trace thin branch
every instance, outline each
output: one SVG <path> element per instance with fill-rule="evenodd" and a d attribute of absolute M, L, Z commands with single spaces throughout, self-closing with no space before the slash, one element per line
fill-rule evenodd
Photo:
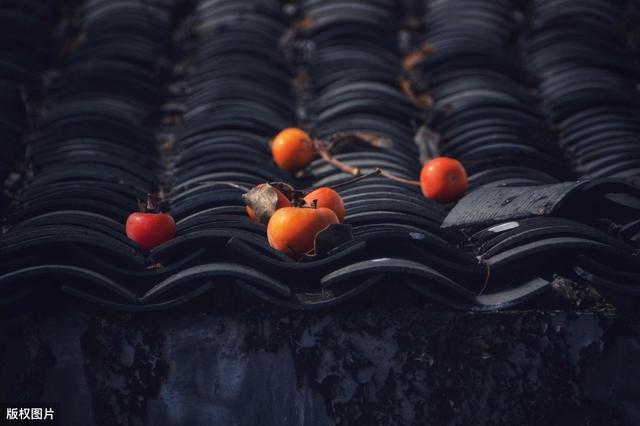
<path fill-rule="evenodd" d="M 375 175 L 382 175 L 382 171 L 379 167 L 372 172 L 367 174 L 361 175 L 343 182 L 330 186 L 328 187 L 334 190 L 341 187 L 352 184 Z"/>
<path fill-rule="evenodd" d="M 215 184 L 225 185 L 238 189 L 240 189 L 246 192 L 250 191 L 250 188 L 246 187 L 242 185 L 231 182 L 225 181 L 205 181 L 200 183 L 200 185 Z"/>
<path fill-rule="evenodd" d="M 314 139 L 314 145 L 317 151 L 323 159 L 341 171 L 345 173 L 350 174 L 354 176 L 360 176 L 360 169 L 356 167 L 351 166 L 338 160 L 333 157 L 327 149 L 323 141 L 318 139 Z"/>
<path fill-rule="evenodd" d="M 397 176 L 383 170 L 381 170 L 381 175 L 393 181 L 395 181 L 406 184 L 414 186 L 421 186 L 420 182 L 415 180 L 412 180 L 404 178 Z"/>

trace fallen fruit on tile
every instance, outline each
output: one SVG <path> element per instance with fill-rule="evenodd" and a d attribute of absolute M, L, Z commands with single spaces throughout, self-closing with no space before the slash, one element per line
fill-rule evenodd
<path fill-rule="evenodd" d="M 467 175 L 465 170 L 461 163 L 453 158 L 443 157 L 437 157 L 424 164 L 420 174 L 420 185 L 424 196 L 441 203 L 447 203 L 455 201 L 461 197 L 465 192 L 467 188 Z"/>
<path fill-rule="evenodd" d="M 291 206 L 291 202 L 283 192 L 283 191 L 277 188 L 275 184 L 264 183 L 258 185 L 242 196 L 244 201 L 247 205 L 246 209 L 249 217 L 252 221 L 266 225 L 273 214 L 278 209 Z"/>
<path fill-rule="evenodd" d="M 298 128 L 287 128 L 278 133 L 272 141 L 271 148 L 274 161 L 281 169 L 294 173 L 303 169 L 309 165 L 315 156 L 315 150 L 313 142 L 308 133 Z"/>
<path fill-rule="evenodd" d="M 268 241 L 271 247 L 293 257 L 297 257 L 313 250 L 315 238 L 318 233 L 330 225 L 339 223 L 338 217 L 331 209 L 322 207 L 318 208 L 310 207 L 287 207 L 277 210 L 273 215 L 268 223 L 267 232 Z"/>
<path fill-rule="evenodd" d="M 127 237 L 137 243 L 142 250 L 148 251 L 172 239 L 175 234 L 176 225 L 172 216 L 166 213 L 158 212 L 156 198 L 153 194 L 149 194 L 146 206 L 142 206 L 141 211 L 133 213 L 127 218 L 125 227 Z"/>
<path fill-rule="evenodd" d="M 327 187 L 321 187 L 311 192 L 304 197 L 306 204 L 310 206 L 315 202 L 317 207 L 320 208 L 325 207 L 333 211 L 336 215 L 340 223 L 343 223 L 345 214 L 345 207 L 342 198 L 334 189 Z"/>

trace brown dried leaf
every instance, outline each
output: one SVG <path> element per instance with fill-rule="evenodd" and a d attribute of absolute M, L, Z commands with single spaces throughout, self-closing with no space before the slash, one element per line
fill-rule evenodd
<path fill-rule="evenodd" d="M 311 18 L 307 16 L 295 22 L 294 26 L 297 32 L 298 31 L 305 31 L 310 29 L 314 26 L 314 22 L 312 18 Z"/>
<path fill-rule="evenodd" d="M 412 82 L 408 79 L 402 78 L 399 82 L 400 89 L 410 102 L 420 109 L 427 109 L 433 105 L 433 98 L 426 93 L 416 94 Z"/>
<path fill-rule="evenodd" d="M 253 188 L 248 192 L 242 195 L 243 200 L 247 206 L 251 208 L 259 222 L 266 225 L 273 214 L 277 209 L 278 195 L 276 188 L 275 188 L 269 184 L 260 184 Z"/>
<path fill-rule="evenodd" d="M 409 72 L 411 72 L 415 66 L 419 63 L 426 57 L 435 51 L 432 45 L 428 43 L 423 43 L 418 49 L 414 51 L 407 54 L 404 58 L 402 64 L 403 69 Z"/>
<path fill-rule="evenodd" d="M 267 185 L 270 185 L 278 190 L 283 193 L 287 199 L 291 200 L 293 198 L 297 191 L 290 185 L 284 182 L 271 182 Z"/>

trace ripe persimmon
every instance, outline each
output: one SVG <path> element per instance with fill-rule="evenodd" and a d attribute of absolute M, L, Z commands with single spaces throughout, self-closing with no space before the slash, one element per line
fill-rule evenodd
<path fill-rule="evenodd" d="M 323 207 L 331 209 L 336 215 L 340 223 L 344 222 L 345 213 L 345 209 L 343 201 L 340 195 L 334 190 L 328 187 L 321 187 L 311 192 L 304 197 L 305 202 L 309 205 L 312 205 L 316 201 L 316 207 L 320 208 Z"/>
<path fill-rule="evenodd" d="M 277 210 L 284 207 L 291 207 L 291 202 L 280 190 L 269 184 L 261 184 L 257 186 L 244 197 L 245 203 L 250 204 L 257 208 L 259 212 L 258 216 L 252 207 L 253 206 L 247 205 L 246 210 L 249 217 L 253 222 L 267 224 L 272 214 Z M 253 198 L 250 194 L 252 193 L 260 196 Z"/>
<path fill-rule="evenodd" d="M 268 224 L 267 231 L 267 235 L 270 246 L 293 257 L 312 251 L 314 248 L 315 238 L 318 233 L 330 225 L 339 223 L 338 217 L 330 208 L 311 208 L 285 207 L 276 211 L 271 218 Z"/>
<path fill-rule="evenodd" d="M 141 206 L 141 212 L 134 212 L 128 217 L 125 226 L 126 236 L 137 243 L 141 249 L 147 251 L 152 249 L 173 238 L 175 234 L 176 225 L 172 216 L 165 213 L 161 213 L 157 211 L 155 196 L 149 193 L 146 207 Z"/>
<path fill-rule="evenodd" d="M 453 158 L 443 157 L 438 157 L 432 159 L 423 165 L 420 176 L 420 185 L 424 196 L 441 203 L 447 203 L 455 201 L 461 197 L 467 189 L 467 175 L 465 170 L 461 163 Z"/>
<path fill-rule="evenodd" d="M 271 148 L 274 161 L 281 169 L 294 173 L 306 168 L 311 162 L 316 152 L 313 141 L 308 133 L 298 128 L 287 128 L 278 133 L 272 142 Z"/>

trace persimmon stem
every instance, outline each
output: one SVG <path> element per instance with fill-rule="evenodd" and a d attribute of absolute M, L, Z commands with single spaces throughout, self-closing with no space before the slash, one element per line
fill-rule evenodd
<path fill-rule="evenodd" d="M 385 177 L 393 181 L 396 181 L 405 184 L 415 186 L 421 186 L 420 182 L 418 181 L 408 179 L 397 176 L 383 170 L 381 170 L 380 174 Z"/>
<path fill-rule="evenodd" d="M 345 173 L 350 174 L 354 176 L 360 176 L 360 169 L 356 167 L 351 166 L 336 159 L 332 156 L 326 147 L 323 141 L 318 139 L 314 139 L 314 145 L 316 150 L 323 159 L 341 171 Z"/>
<path fill-rule="evenodd" d="M 158 208 L 158 199 L 157 194 L 152 193 L 148 193 L 147 196 L 146 204 L 145 208 L 145 212 L 156 212 Z"/>

